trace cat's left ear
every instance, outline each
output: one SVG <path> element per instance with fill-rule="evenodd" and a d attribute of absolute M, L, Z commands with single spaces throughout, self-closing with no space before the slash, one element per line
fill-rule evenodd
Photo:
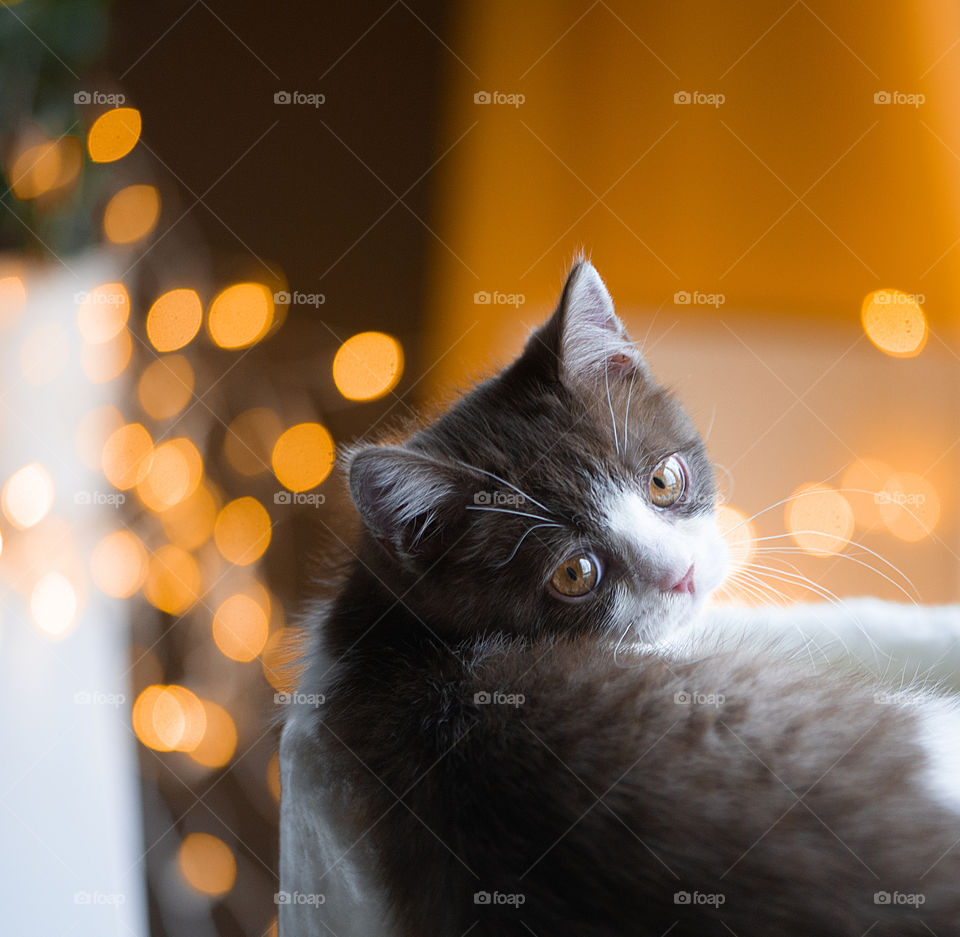
<path fill-rule="evenodd" d="M 583 260 L 575 265 L 568 276 L 559 304 L 552 318 L 530 338 L 524 357 L 527 365 L 535 367 L 541 374 L 547 368 L 553 379 L 572 385 L 616 380 L 620 377 L 633 378 L 637 372 L 648 373 L 645 361 L 615 313 L 612 299 L 599 274 L 589 261 Z"/>
<path fill-rule="evenodd" d="M 584 260 L 578 263 L 569 274 L 555 318 L 558 322 L 558 350 L 561 378 L 578 383 L 593 379 L 611 379 L 625 375 L 630 378 L 636 370 L 646 371 L 645 362 L 615 313 L 612 299 L 601 277 L 589 261 Z"/>

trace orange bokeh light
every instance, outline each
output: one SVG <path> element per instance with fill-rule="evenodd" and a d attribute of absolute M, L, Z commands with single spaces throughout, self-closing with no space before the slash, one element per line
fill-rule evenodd
<path fill-rule="evenodd" d="M 268 613 L 258 602 L 249 595 L 237 593 L 224 600 L 215 612 L 212 625 L 212 634 L 217 647 L 227 657 L 238 662 L 247 662 L 253 660 L 262 650 L 269 634 Z"/>
<path fill-rule="evenodd" d="M 343 396 L 351 400 L 371 400 L 382 396 L 394 387 L 401 377 L 403 368 L 403 355 L 402 348 L 396 339 L 384 333 L 370 331 L 357 334 L 345 341 L 336 354 L 333 364 L 333 375 L 336 386 Z"/>
<path fill-rule="evenodd" d="M 130 296 L 125 286 L 118 282 L 108 282 L 100 285 L 82 295 L 77 307 L 78 328 L 84 341 L 91 344 L 100 344 L 116 337 L 126 325 L 130 314 Z"/>
<path fill-rule="evenodd" d="M 198 599 L 201 592 L 201 577 L 198 564 L 191 554 L 179 546 L 169 544 L 163 546 L 151 556 L 147 578 L 143 588 L 144 595 L 151 604 L 158 609 L 173 615 L 179 615 L 191 606 Z"/>
<path fill-rule="evenodd" d="M 87 145 L 91 160 L 100 163 L 118 160 L 129 153 L 139 140 L 142 127 L 141 115 L 137 109 L 128 107 L 117 107 L 104 112 L 94 122 L 88 134 Z"/>
<path fill-rule="evenodd" d="M 838 553 L 846 547 L 854 530 L 854 515 L 853 510 L 844 495 L 829 486 L 820 484 L 808 484 L 799 487 L 793 494 L 787 504 L 786 513 L 787 527 L 796 543 L 806 552 L 815 556 L 826 556 Z"/>
<path fill-rule="evenodd" d="M 195 337 L 202 323 L 202 305 L 195 289 L 172 289 L 162 295 L 154 302 L 148 313 L 146 325 L 147 336 L 155 348 L 161 352 L 175 351 L 185 346 Z"/>
<path fill-rule="evenodd" d="M 222 556 L 229 562 L 239 565 L 248 565 L 256 561 L 264 552 L 270 543 L 272 530 L 269 515 L 264 507 L 254 497 L 246 496 L 230 501 L 220 512 L 215 523 L 214 534 L 215 543 Z"/>
<path fill-rule="evenodd" d="M 106 594 L 118 598 L 126 598 L 132 596 L 144 582 L 149 565 L 147 552 L 143 544 L 135 534 L 126 530 L 118 530 L 104 537 L 94 549 L 90 559 L 91 572 L 94 583 Z"/>
<path fill-rule="evenodd" d="M 263 283 L 245 282 L 229 286 L 216 296 L 210 307 L 207 326 L 210 335 L 215 344 L 226 349 L 236 349 L 249 346 L 264 336 L 272 324 L 275 310 L 273 294 Z"/>
<path fill-rule="evenodd" d="M 861 322 L 866 335 L 878 349 L 894 357 L 912 357 L 918 355 L 926 344 L 928 329 L 925 315 L 918 301 L 911 295 L 895 289 L 881 289 L 869 293 L 863 301 L 861 309 Z"/>
<path fill-rule="evenodd" d="M 233 719 L 225 708 L 209 700 L 202 700 L 206 718 L 206 725 L 203 737 L 197 747 L 190 752 L 190 757 L 199 764 L 211 768 L 224 767 L 234 755 L 238 738 L 236 726 Z"/>
<path fill-rule="evenodd" d="M 294 492 L 305 491 L 318 485 L 330 474 L 336 458 L 335 443 L 326 428 L 317 423 L 301 423 L 287 429 L 278 439 L 273 449 L 271 460 L 274 472 L 279 482 L 286 488 Z"/>
<path fill-rule="evenodd" d="M 941 511 L 940 499 L 934 486 L 924 477 L 916 473 L 900 472 L 887 478 L 879 495 L 879 511 L 883 522 L 891 533 L 906 542 L 916 542 L 930 535 L 939 520 Z"/>
<path fill-rule="evenodd" d="M 144 426 L 138 423 L 130 423 L 122 426 L 109 435 L 103 447 L 101 458 L 101 468 L 108 481 L 120 490 L 127 490 L 133 487 L 138 481 L 144 461 L 148 459 L 153 447 L 151 436 Z"/>
<path fill-rule="evenodd" d="M 137 389 L 138 399 L 143 410 L 154 419 L 161 420 L 170 418 L 181 412 L 193 396 L 195 380 L 193 368 L 184 356 L 177 354 L 170 354 L 153 361 L 142 372 Z"/>
<path fill-rule="evenodd" d="M 214 896 L 222 895 L 230 891 L 236 879 L 236 860 L 230 848 L 218 837 L 203 833 L 191 833 L 184 838 L 178 853 L 178 864 L 184 879 L 194 888 L 201 893 Z"/>
<path fill-rule="evenodd" d="M 104 233 L 108 240 L 116 244 L 129 244 L 141 239 L 151 232 L 159 219 L 161 205 L 158 190 L 152 185 L 138 184 L 128 186 L 115 193 L 108 202 L 104 211 L 103 224 Z"/>
<path fill-rule="evenodd" d="M 39 462 L 33 462 L 24 466 L 12 474 L 3 487 L 0 497 L 0 505 L 6 518 L 18 529 L 27 529 L 39 523 L 50 511 L 53 505 L 55 493 L 53 480 L 48 470 Z"/>
<path fill-rule="evenodd" d="M 26 306 L 27 295 L 25 286 L 21 277 L 17 275 L 0 278 L 0 327 L 8 327 L 20 318 Z"/>
<path fill-rule="evenodd" d="M 131 717 L 134 732 L 143 744 L 157 751 L 178 751 L 191 752 L 199 746 L 206 729 L 206 714 L 204 706 L 193 692 L 183 686 L 155 684 L 148 687 L 140 693 L 134 704 Z"/>

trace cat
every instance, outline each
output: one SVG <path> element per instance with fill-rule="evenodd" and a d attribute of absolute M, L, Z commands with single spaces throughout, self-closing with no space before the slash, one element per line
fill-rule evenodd
<path fill-rule="evenodd" d="M 337 596 L 312 612 L 310 645 L 281 741 L 280 937 L 494 937 L 784 935 L 960 935 L 960 719 L 953 704 L 928 692 L 881 700 L 875 681 L 849 668 L 814 669 L 805 657 L 769 639 L 738 638 L 723 647 L 671 641 L 700 627 L 707 598 L 724 577 L 728 554 L 716 525 L 714 472 L 702 440 L 678 402 L 658 383 L 617 316 L 605 284 L 589 262 L 580 259 L 569 274 L 554 316 L 533 333 L 518 359 L 405 440 L 351 448 L 344 461 L 360 525 Z"/>

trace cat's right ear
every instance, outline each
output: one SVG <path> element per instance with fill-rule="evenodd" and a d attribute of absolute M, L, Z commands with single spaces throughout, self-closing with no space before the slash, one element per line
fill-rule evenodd
<path fill-rule="evenodd" d="M 375 446 L 355 452 L 349 462 L 349 484 L 353 500 L 363 521 L 374 538 L 398 561 L 407 562 L 432 552 L 440 543 L 443 515 L 451 508 L 458 481 L 452 468 L 414 451 L 394 446 Z"/>

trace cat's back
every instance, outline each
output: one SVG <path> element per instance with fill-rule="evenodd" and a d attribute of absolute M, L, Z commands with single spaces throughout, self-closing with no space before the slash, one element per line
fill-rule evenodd
<path fill-rule="evenodd" d="M 353 868 L 352 879 L 383 934 L 526 934 L 530 931 L 577 935 L 722 933 L 859 934 L 876 920 L 875 934 L 925 933 L 912 914 L 922 899 L 926 921 L 941 923 L 943 934 L 958 933 L 956 899 L 930 871 L 960 835 L 960 823 L 918 798 L 917 773 L 922 757 L 907 709 L 877 705 L 872 688 L 849 677 L 814 675 L 801 665 L 745 649 L 692 662 L 649 651 L 620 650 L 593 637 L 529 640 L 493 636 L 454 644 L 433 640 L 353 653 L 330 668 L 326 701 L 301 723 L 300 750 L 321 768 L 341 834 L 326 861 Z M 882 905 L 884 893 L 912 896 L 912 905 Z"/>

